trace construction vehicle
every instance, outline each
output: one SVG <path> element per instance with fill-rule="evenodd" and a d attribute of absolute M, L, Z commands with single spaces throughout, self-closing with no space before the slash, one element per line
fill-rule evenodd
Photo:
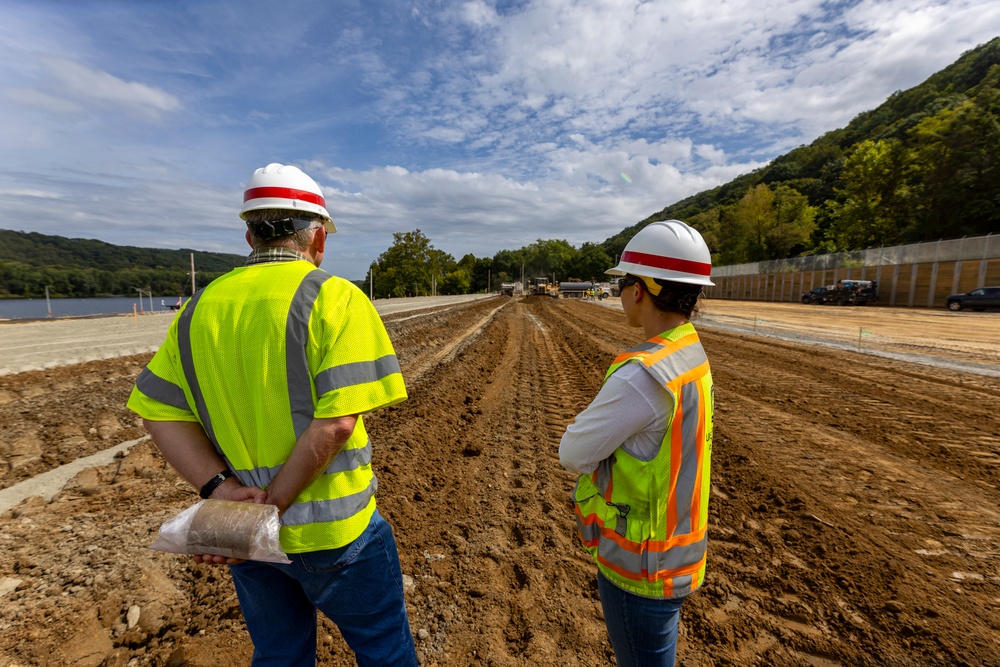
<path fill-rule="evenodd" d="M 536 277 L 531 279 L 529 286 L 529 296 L 558 296 L 558 285 L 551 285 L 548 278 L 544 277 Z"/>
<path fill-rule="evenodd" d="M 558 284 L 558 298 L 578 298 L 593 297 L 594 282 L 574 281 L 565 281 Z"/>
<path fill-rule="evenodd" d="M 505 282 L 501 284 L 500 293 L 501 296 L 514 296 L 515 288 L 515 283 L 511 282 Z"/>
<path fill-rule="evenodd" d="M 832 288 L 825 290 L 821 303 L 833 303 L 840 306 L 849 305 L 865 305 L 877 302 L 879 298 L 878 291 L 878 285 L 877 281 L 844 279 L 840 279 Z"/>

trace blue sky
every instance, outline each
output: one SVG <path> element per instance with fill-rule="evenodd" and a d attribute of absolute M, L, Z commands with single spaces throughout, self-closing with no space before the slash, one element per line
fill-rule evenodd
<path fill-rule="evenodd" d="M 727 0 L 453 2 L 192 0 L 0 0 L 0 227 L 146 247 L 183 248 L 244 254 L 241 189 L 253 170 L 272 161 L 298 165 L 320 183 L 338 228 L 322 268 L 350 279 L 363 278 L 371 261 L 392 244 L 392 233 L 421 229 L 434 246 L 459 258 L 468 252 L 484 258 L 543 239 L 599 242 L 680 199 L 727 181 L 833 129 L 953 62 L 962 53 L 1000 34 L 1000 1 L 860 0 Z"/>

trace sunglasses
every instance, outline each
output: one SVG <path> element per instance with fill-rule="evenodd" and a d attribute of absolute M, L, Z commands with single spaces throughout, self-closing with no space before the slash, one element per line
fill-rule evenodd
<path fill-rule="evenodd" d="M 634 284 L 638 283 L 641 279 L 635 276 L 629 275 L 625 275 L 618 279 L 618 285 L 619 291 L 623 290 L 627 287 Z"/>

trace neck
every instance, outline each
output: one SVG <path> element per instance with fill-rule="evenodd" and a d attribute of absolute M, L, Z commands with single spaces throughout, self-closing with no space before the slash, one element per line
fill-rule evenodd
<path fill-rule="evenodd" d="M 647 340 L 664 332 L 686 323 L 690 320 L 679 313 L 669 313 L 657 310 L 654 310 L 646 314 L 641 323 Z"/>

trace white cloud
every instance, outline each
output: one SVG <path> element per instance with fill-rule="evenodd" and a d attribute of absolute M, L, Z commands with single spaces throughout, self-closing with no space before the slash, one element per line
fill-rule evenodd
<path fill-rule="evenodd" d="M 632 0 L 429 3 L 296 1 L 292 12 L 274 12 L 269 2 L 249 0 L 237 9 L 217 0 L 180 0 L 169 5 L 100 2 L 74 12 L 55 0 L 13 0 L 0 6 L 0 47 L 10 56 L 0 61 L 0 148 L 9 167 L 0 169 L 0 227 L 30 219 L 38 232 L 99 238 L 116 243 L 243 252 L 242 227 L 237 215 L 243 183 L 253 169 L 273 161 L 303 165 L 321 184 L 339 228 L 324 268 L 358 279 L 396 233 L 421 228 L 434 245 L 455 255 L 487 256 L 544 238 L 599 242 L 681 198 L 724 183 L 878 105 L 893 91 L 910 87 L 1000 32 L 1000 4 L 992 0 L 755 0 L 643 2 Z"/>
<path fill-rule="evenodd" d="M 141 83 L 125 81 L 106 72 L 94 70 L 83 65 L 59 58 L 49 58 L 47 64 L 58 90 L 64 93 L 67 97 L 90 101 L 101 106 L 108 106 L 136 112 L 145 115 L 157 117 L 162 113 L 177 111 L 183 107 L 175 96 L 153 87 Z"/>

